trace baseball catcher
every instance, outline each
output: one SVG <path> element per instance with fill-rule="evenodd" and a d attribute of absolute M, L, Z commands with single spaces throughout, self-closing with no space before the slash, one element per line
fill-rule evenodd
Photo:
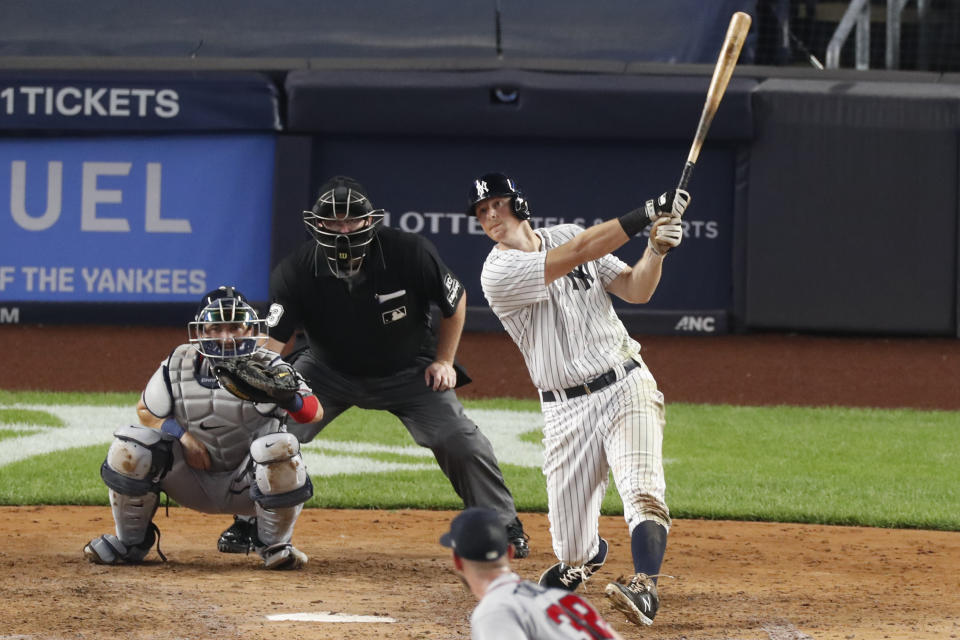
<path fill-rule="evenodd" d="M 156 541 L 160 559 L 166 559 L 159 549 L 159 530 L 153 522 L 161 490 L 183 506 L 207 513 L 232 513 L 250 516 L 252 544 L 268 569 L 296 569 L 307 563 L 307 556 L 291 544 L 294 526 L 304 503 L 314 492 L 301 456 L 299 441 L 284 427 L 288 417 L 304 423 L 320 420 L 323 413 L 313 392 L 277 354 L 262 348 L 267 337 L 264 324 L 242 294 L 231 287 L 222 287 L 205 295 L 194 320 L 188 324 L 189 343 L 177 346 L 153 375 L 142 394 L 136 410 L 142 424 L 119 427 L 101 469 L 101 477 L 108 488 L 117 534 L 105 534 L 91 540 L 82 550 L 89 562 L 111 565 L 143 562 Z"/>

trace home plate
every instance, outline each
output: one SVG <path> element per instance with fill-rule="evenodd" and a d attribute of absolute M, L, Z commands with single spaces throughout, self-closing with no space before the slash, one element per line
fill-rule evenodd
<path fill-rule="evenodd" d="M 267 619 L 273 621 L 294 621 L 317 622 L 340 623 L 392 623 L 397 621 L 394 618 L 382 616 L 356 615 L 322 611 L 314 612 L 267 615 Z"/>

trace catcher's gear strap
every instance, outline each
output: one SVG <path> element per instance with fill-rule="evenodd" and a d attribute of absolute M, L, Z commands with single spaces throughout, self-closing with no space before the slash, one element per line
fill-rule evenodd
<path fill-rule="evenodd" d="M 304 503 L 313 496 L 313 485 L 308 475 L 303 486 L 293 491 L 275 495 L 265 495 L 256 483 L 251 485 L 249 494 L 252 500 L 265 509 L 273 509 L 296 506 Z"/>
<path fill-rule="evenodd" d="M 289 415 L 298 423 L 308 423 L 312 422 L 319 412 L 320 406 L 318 399 L 314 396 L 310 395 L 304 398 L 297 396 L 301 400 L 299 409 L 292 411 L 288 410 Z"/>
<path fill-rule="evenodd" d="M 118 428 L 114 434 L 115 438 L 101 467 L 101 477 L 106 485 L 118 493 L 131 496 L 138 496 L 158 492 L 160 481 L 172 465 L 172 455 L 169 442 L 164 440 L 162 435 L 158 430 L 147 427 L 130 425 Z"/>

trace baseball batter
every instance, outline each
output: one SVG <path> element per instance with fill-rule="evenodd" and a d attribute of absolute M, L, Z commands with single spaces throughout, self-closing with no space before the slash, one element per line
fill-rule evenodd
<path fill-rule="evenodd" d="M 470 192 L 470 212 L 476 215 L 486 234 L 497 243 L 484 263 L 480 282 L 489 304 L 520 349 L 534 384 L 539 388 L 544 421 L 545 471 L 553 549 L 560 561 L 542 574 L 540 585 L 574 590 L 605 563 L 608 543 L 597 535 L 599 514 L 611 470 L 624 506 L 624 515 L 630 531 L 634 576 L 624 583 L 612 582 L 605 588 L 614 605 L 636 624 L 651 624 L 660 604 L 656 586 L 671 521 L 665 498 L 665 481 L 662 462 L 664 402 L 653 377 L 640 356 L 640 345 L 630 337 L 613 308 L 609 293 L 634 304 L 648 302 L 659 284 L 665 255 L 682 241 L 681 217 L 691 197 L 683 190 L 670 191 L 623 216 L 585 229 L 567 223 L 535 230 L 529 224 L 529 206 L 516 184 L 504 174 L 494 173 L 475 179 Z M 654 219 L 644 256 L 632 267 L 610 254 L 646 227 Z"/>
<path fill-rule="evenodd" d="M 542 586 L 523 580 L 511 570 L 509 561 L 513 554 L 495 511 L 482 508 L 468 508 L 452 520 L 449 532 L 441 536 L 440 543 L 452 549 L 454 567 L 479 602 L 471 617 L 471 633 L 473 640 L 620 640 L 621 636 L 615 632 L 590 603 L 570 591 Z"/>
<path fill-rule="evenodd" d="M 261 348 L 267 337 L 263 322 L 241 293 L 230 287 L 222 287 L 205 295 L 197 314 L 188 327 L 189 343 L 178 346 L 150 378 L 136 409 L 142 424 L 118 428 L 100 473 L 109 490 L 116 532 L 94 538 L 83 549 L 84 556 L 92 563 L 113 565 L 142 562 L 156 541 L 158 554 L 165 559 L 159 548 L 159 530 L 152 520 L 159 503 L 159 492 L 164 491 L 180 505 L 207 513 L 238 513 L 254 516 L 255 548 L 268 569 L 295 569 L 307 564 L 307 556 L 291 544 L 294 525 L 305 501 L 312 496 L 312 487 L 300 454 L 299 442 L 284 426 L 287 416 L 304 423 L 319 421 L 323 414 L 315 397 L 303 381 L 293 401 L 286 407 L 244 401 L 221 388 L 212 370 L 213 363 L 242 358 L 258 359 L 267 367 L 285 366 L 277 354 Z"/>

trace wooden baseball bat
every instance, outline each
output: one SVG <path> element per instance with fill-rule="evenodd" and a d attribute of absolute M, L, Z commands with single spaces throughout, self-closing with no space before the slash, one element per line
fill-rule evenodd
<path fill-rule="evenodd" d="M 678 189 L 686 189 L 706 135 L 728 85 L 729 80 L 735 67 L 752 21 L 751 16 L 743 12 L 736 12 L 732 17 L 715 66 L 698 126 L 678 185 Z"/>

